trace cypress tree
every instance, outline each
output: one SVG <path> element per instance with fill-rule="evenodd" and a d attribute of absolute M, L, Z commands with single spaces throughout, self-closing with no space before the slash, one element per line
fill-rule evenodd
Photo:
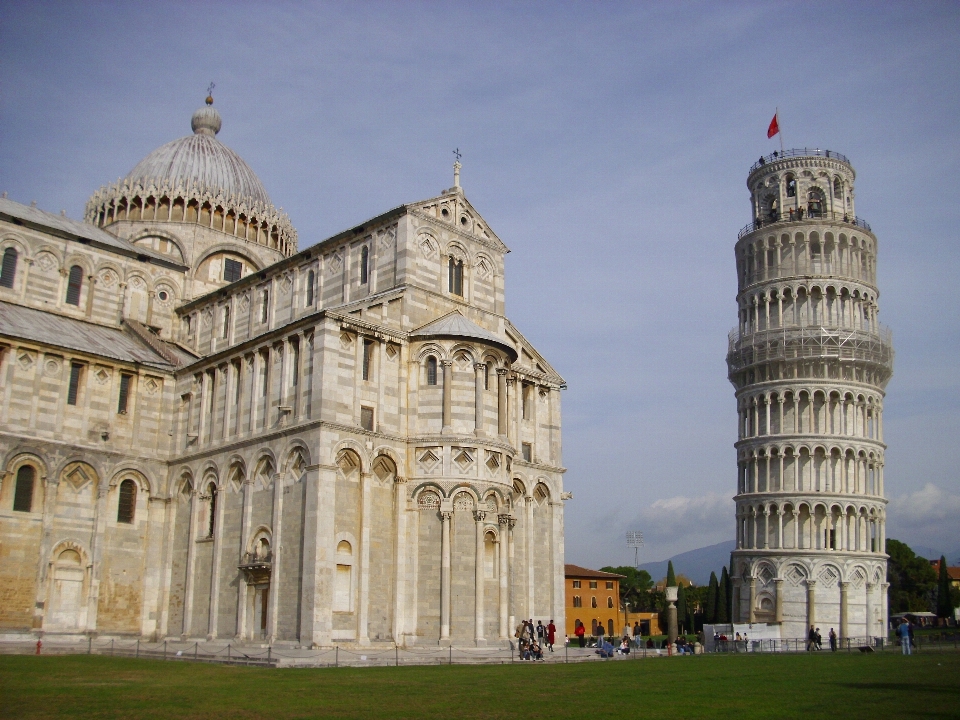
<path fill-rule="evenodd" d="M 726 566 L 723 566 L 720 581 L 718 586 L 716 615 L 717 623 L 725 624 L 730 622 L 730 611 L 728 599 L 729 591 L 729 578 Z"/>
<path fill-rule="evenodd" d="M 672 561 L 668 561 L 668 567 L 666 583 L 667 587 L 671 587 L 676 586 L 676 579 L 674 570 L 673 566 Z"/>
<path fill-rule="evenodd" d="M 939 563 L 939 572 L 937 590 L 937 616 L 941 618 L 950 618 L 953 614 L 953 610 L 950 600 L 950 583 L 947 571 L 947 565 L 945 556 L 941 556 Z"/>
<path fill-rule="evenodd" d="M 704 623 L 709 624 L 714 624 L 717 622 L 716 617 L 717 604 L 716 604 L 718 588 L 718 582 L 716 574 L 712 570 L 704 604 Z"/>
<path fill-rule="evenodd" d="M 678 589 L 677 608 L 677 615 L 681 628 L 681 633 L 684 634 L 684 627 L 687 623 L 687 608 L 686 595 L 684 586 L 680 584 Z"/>

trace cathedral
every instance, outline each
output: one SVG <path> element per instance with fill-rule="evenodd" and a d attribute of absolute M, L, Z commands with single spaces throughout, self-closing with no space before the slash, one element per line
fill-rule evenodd
<path fill-rule="evenodd" d="M 152 151 L 126 177 L 93 193 L 82 222 L 0 198 L 0 462 L 0 632 L 205 639 L 301 645 L 504 645 L 519 617 L 564 623 L 563 481 L 560 394 L 565 382 L 505 315 L 505 245 L 464 196 L 456 163 L 453 187 L 428 200 L 399 206 L 300 251 L 296 232 L 247 163 L 218 139 L 222 119 L 210 98 L 191 118 L 192 133 Z"/>

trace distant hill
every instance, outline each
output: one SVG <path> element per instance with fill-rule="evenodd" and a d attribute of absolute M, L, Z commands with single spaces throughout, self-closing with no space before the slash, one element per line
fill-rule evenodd
<path fill-rule="evenodd" d="M 705 547 L 681 553 L 665 560 L 642 564 L 640 568 L 646 570 L 655 582 L 666 576 L 668 562 L 672 561 L 676 573 L 684 575 L 697 585 L 706 585 L 709 581 L 710 572 L 716 572 L 719 577 L 722 567 L 728 565 L 730 560 L 730 554 L 735 547 L 735 541 L 731 540 Z"/>

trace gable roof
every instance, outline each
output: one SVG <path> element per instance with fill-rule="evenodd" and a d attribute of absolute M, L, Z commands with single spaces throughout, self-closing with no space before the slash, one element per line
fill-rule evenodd
<path fill-rule="evenodd" d="M 441 195 L 414 203 L 410 203 L 406 206 L 410 211 L 426 217 L 433 222 L 437 222 L 451 232 L 492 247 L 498 251 L 509 254 L 509 249 L 490 227 L 488 223 L 470 202 L 463 193 L 462 188 L 455 187 L 443 191 Z M 480 235 L 463 231 L 458 225 L 455 220 L 447 221 L 429 214 L 427 210 L 430 206 L 449 201 L 452 201 L 462 208 L 466 209 L 473 218 L 481 221 L 484 234 Z"/>
<path fill-rule="evenodd" d="M 412 332 L 408 337 L 425 339 L 430 338 L 460 338 L 472 340 L 477 340 L 494 345 L 506 351 L 511 357 L 511 361 L 516 359 L 518 355 L 516 349 L 506 341 L 493 333 L 481 327 L 462 315 L 458 308 Z"/>
<path fill-rule="evenodd" d="M 176 364 L 146 344 L 138 337 L 121 329 L 108 327 L 85 321 L 35 309 L 0 301 L 0 336 L 22 339 L 102 357 L 135 364 L 142 364 L 170 371 L 175 370 Z"/>
<path fill-rule="evenodd" d="M 572 578 L 587 578 L 610 579 L 618 579 L 626 577 L 618 574 L 588 569 L 583 567 L 571 564 L 565 564 L 565 577 Z"/>

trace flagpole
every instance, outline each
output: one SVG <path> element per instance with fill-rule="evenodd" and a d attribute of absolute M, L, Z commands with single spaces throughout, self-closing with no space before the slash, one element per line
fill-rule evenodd
<path fill-rule="evenodd" d="M 784 152 L 784 148 L 782 130 L 779 119 L 779 109 L 780 108 L 776 107 L 776 114 L 779 134 L 781 147 L 781 156 Z"/>

